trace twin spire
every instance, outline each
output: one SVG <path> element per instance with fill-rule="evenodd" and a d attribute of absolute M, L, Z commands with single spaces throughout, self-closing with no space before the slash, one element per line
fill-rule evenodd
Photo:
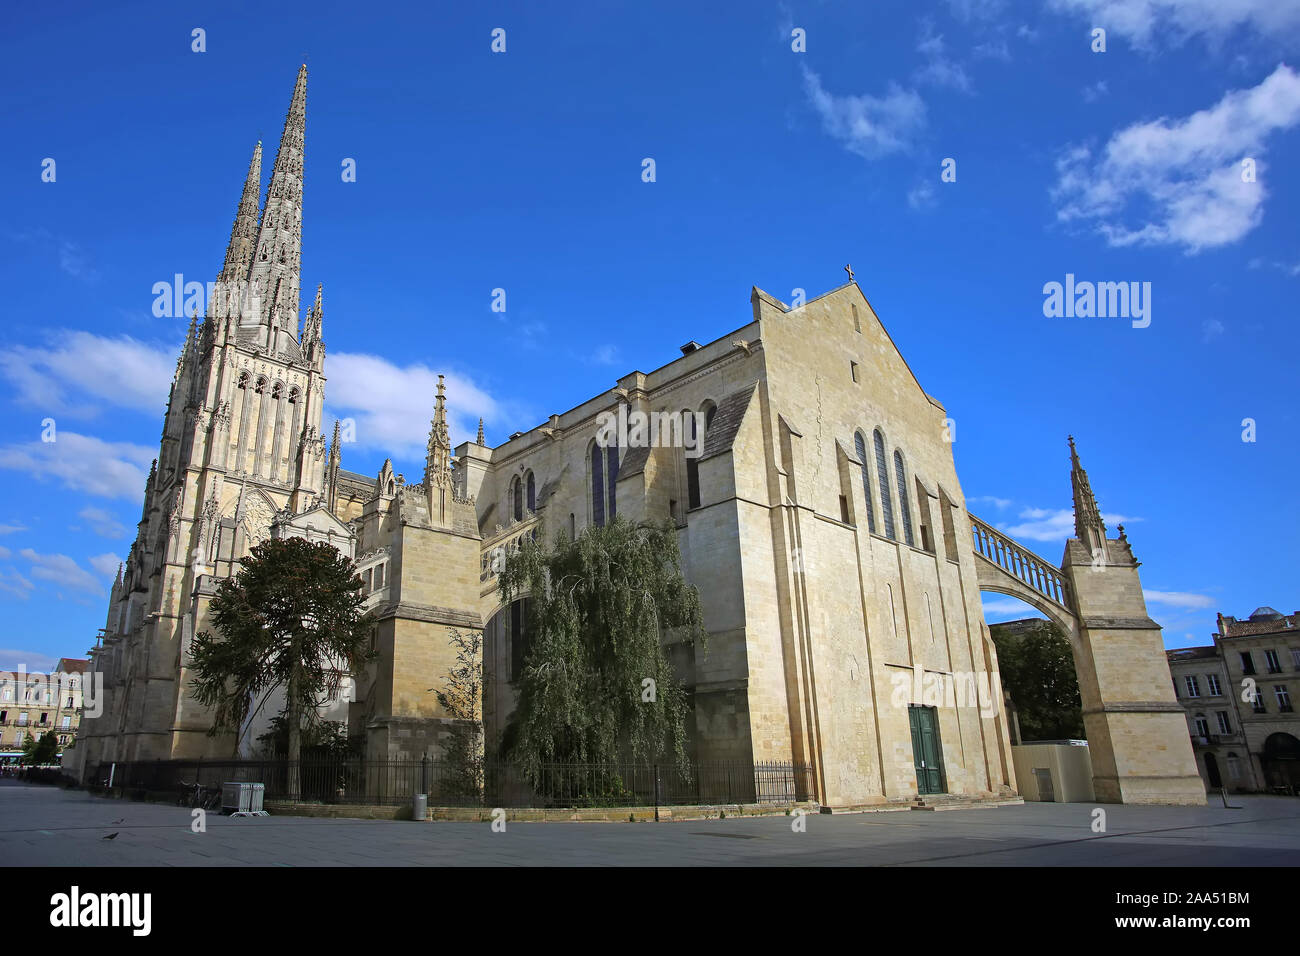
<path fill-rule="evenodd" d="M 262 144 L 259 140 L 251 160 L 232 229 L 219 284 L 233 305 L 248 295 L 243 321 L 297 337 L 300 293 L 302 212 L 307 68 L 304 63 L 299 70 L 260 217 L 258 204 L 262 161 Z M 314 338 L 319 339 L 320 289 L 316 301 Z M 269 347 L 276 336 L 270 335 L 264 342 Z"/>

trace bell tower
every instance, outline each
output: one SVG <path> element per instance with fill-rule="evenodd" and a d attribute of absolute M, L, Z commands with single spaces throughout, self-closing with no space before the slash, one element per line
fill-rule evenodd
<path fill-rule="evenodd" d="M 1076 536 L 1067 542 L 1061 566 L 1075 599 L 1079 630 L 1074 652 L 1096 796 L 1100 802 L 1205 805 L 1205 788 L 1196 768 L 1184 712 L 1176 700 L 1159 625 L 1148 616 L 1135 557 L 1122 525 L 1117 538 L 1110 540 L 1073 438 L 1069 437 Z"/>

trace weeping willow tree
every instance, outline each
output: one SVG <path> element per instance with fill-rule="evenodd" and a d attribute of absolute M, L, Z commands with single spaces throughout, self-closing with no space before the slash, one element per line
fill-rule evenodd
<path fill-rule="evenodd" d="M 633 761 L 670 760 L 685 768 L 687 697 L 664 652 L 660 639 L 670 631 L 686 641 L 704 643 L 698 594 L 682 577 L 676 529 L 666 523 L 661 526 L 634 525 L 620 517 L 604 527 L 589 527 L 574 541 L 559 533 L 549 551 L 538 541 L 525 540 L 520 549 L 507 557 L 499 582 L 505 606 L 522 597 L 529 597 L 526 630 L 529 646 L 518 684 L 519 700 L 506 735 L 508 756 L 534 781 L 546 762 L 609 763 L 629 759 Z"/>

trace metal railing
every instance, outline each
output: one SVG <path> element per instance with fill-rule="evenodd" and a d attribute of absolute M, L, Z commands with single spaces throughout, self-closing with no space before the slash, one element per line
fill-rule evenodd
<path fill-rule="evenodd" d="M 518 765 L 487 760 L 476 773 L 438 759 L 307 758 L 293 763 L 283 760 L 151 761 L 103 764 L 88 769 L 87 786 L 106 789 L 112 777 L 112 789 L 142 796 L 187 792 L 196 784 L 212 790 L 227 782 L 253 782 L 265 785 L 265 800 L 329 804 L 404 805 L 417 793 L 427 793 L 433 806 L 555 808 L 761 804 L 787 804 L 812 799 L 812 768 L 799 764 L 704 761 L 687 765 L 632 763 L 551 763 L 541 765 L 535 775 L 526 774 Z"/>

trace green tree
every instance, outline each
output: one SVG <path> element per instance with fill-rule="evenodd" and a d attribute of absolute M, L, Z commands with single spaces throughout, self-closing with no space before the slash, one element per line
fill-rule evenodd
<path fill-rule="evenodd" d="M 478 802 L 482 795 L 484 768 L 482 715 L 483 685 L 482 652 L 482 631 L 463 632 L 453 629 L 450 642 L 456 649 L 456 661 L 450 670 L 443 690 L 436 691 L 437 700 L 449 717 L 457 722 L 451 726 L 444 750 L 444 758 L 451 768 L 451 776 L 443 782 L 443 792 L 452 797 L 468 797 Z"/>
<path fill-rule="evenodd" d="M 671 525 L 635 525 L 620 517 L 604 527 L 589 527 L 573 542 L 560 532 L 548 551 L 540 542 L 525 538 L 519 550 L 508 556 L 499 581 L 504 605 L 528 596 L 527 630 L 529 647 L 518 684 L 519 700 L 506 733 L 510 756 L 536 785 L 543 762 L 609 763 L 628 757 L 639 762 L 669 756 L 685 767 L 686 696 L 660 643 L 669 631 L 688 642 L 704 644 L 698 593 L 682 578 L 676 528 Z"/>
<path fill-rule="evenodd" d="M 298 769 L 303 729 L 319 722 L 319 707 L 338 694 L 341 681 L 373 656 L 368 647 L 372 619 L 360 610 L 365 598 L 353 562 L 328 544 L 293 538 L 269 539 L 254 547 L 241 563 L 240 572 L 220 584 L 209 608 L 215 632 L 201 631 L 194 639 L 191 655 L 196 676 L 191 682 L 195 698 L 213 711 L 210 735 L 239 730 L 253 701 L 278 687 L 284 687 L 290 798 L 295 800 L 300 792 Z"/>
<path fill-rule="evenodd" d="M 53 763 L 57 757 L 58 750 L 56 736 L 52 731 L 47 731 L 38 738 L 29 734 L 24 741 L 22 756 L 20 762 L 27 765 L 39 766 Z"/>
<path fill-rule="evenodd" d="M 346 721 L 321 721 L 302 727 L 300 743 L 300 755 L 305 758 L 343 758 L 359 755 L 360 740 L 348 737 Z M 264 750 L 276 757 L 283 757 L 288 753 L 290 727 L 286 712 L 282 712 L 272 719 L 268 731 L 257 738 L 264 746 Z"/>
<path fill-rule="evenodd" d="M 1016 707 L 1022 740 L 1084 739 L 1082 708 L 1075 665 L 1069 641 L 1054 623 L 1044 620 L 1028 624 L 1011 622 L 1019 626 L 990 625 L 990 634 L 995 644 L 1002 683 Z"/>

